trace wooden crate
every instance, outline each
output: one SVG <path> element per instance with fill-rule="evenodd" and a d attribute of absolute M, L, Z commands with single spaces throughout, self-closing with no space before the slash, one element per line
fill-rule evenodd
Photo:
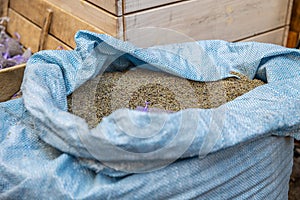
<path fill-rule="evenodd" d="M 7 26 L 7 30 L 12 36 L 17 31 L 21 36 L 21 42 L 25 48 L 29 47 L 35 52 L 44 49 L 55 49 L 61 45 L 65 50 L 75 48 L 74 35 L 79 30 L 88 30 L 100 33 L 105 33 L 124 40 L 143 46 L 153 46 L 162 38 L 168 42 L 182 42 L 186 39 L 193 40 L 220 39 L 230 41 L 255 41 L 286 45 L 293 0 L 272 0 L 268 1 L 252 0 L 179 0 L 74 0 L 68 1 L 64 0 L 0 0 L 0 16 L 9 16 L 11 20 Z M 19 89 L 21 82 L 25 65 L 23 65 L 0 71 L 0 79 L 15 83 L 10 91 L 0 88 L 0 102 L 8 98 Z M 297 18 L 298 9 L 300 0 L 295 0 L 294 6 L 293 27 L 298 27 Z M 175 33 L 167 38 L 162 36 L 169 35 L 160 32 L 165 29 Z M 147 30 L 147 27 L 155 27 L 148 32 L 140 32 L 141 28 Z M 296 32 L 295 28 L 291 30 L 290 35 Z M 177 37 L 179 35 L 185 37 Z"/>
<path fill-rule="evenodd" d="M 77 31 L 82 29 L 111 35 L 115 37 L 141 45 L 145 42 L 144 46 L 151 46 L 155 44 L 153 37 L 156 31 L 151 31 L 147 34 L 143 34 L 139 30 L 149 27 L 154 27 L 159 30 L 167 29 L 185 37 L 171 39 L 167 42 L 181 42 L 186 38 L 194 40 L 219 39 L 230 41 L 256 41 L 272 43 L 282 45 L 286 44 L 289 27 L 291 11 L 293 0 L 272 0 L 268 1 L 254 0 L 176 0 L 114 0 L 110 1 L 104 0 L 74 0 L 70 1 L 62 0 L 0 0 L 2 3 L 2 13 L 7 13 L 11 20 L 7 29 L 12 35 L 15 30 L 22 35 L 21 42 L 27 47 L 31 47 L 34 52 L 43 49 L 53 49 L 60 45 L 68 49 L 75 48 L 74 36 Z M 163 36 L 159 31 L 155 34 L 162 37 Z"/>

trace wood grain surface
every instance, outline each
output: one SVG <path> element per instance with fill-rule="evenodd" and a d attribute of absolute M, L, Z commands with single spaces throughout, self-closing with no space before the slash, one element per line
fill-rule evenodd
<path fill-rule="evenodd" d="M 47 11 L 49 9 L 53 10 L 53 14 L 50 28 L 49 29 L 49 33 L 53 35 L 58 39 L 70 46 L 74 48 L 75 46 L 74 36 L 78 30 L 89 30 L 94 32 L 103 33 L 103 31 L 99 29 L 85 21 L 60 8 L 49 2 L 44 0 L 21 0 L 23 1 L 15 0 L 10 0 L 10 8 L 18 13 L 39 27 L 43 26 Z"/>
<path fill-rule="evenodd" d="M 147 40 L 147 37 L 142 38 L 135 34 L 134 30 L 149 27 L 166 28 L 187 36 L 195 40 L 220 39 L 231 41 L 240 40 L 273 30 L 282 28 L 286 26 L 287 15 L 289 7 L 290 0 L 272 0 L 268 1 L 252 0 L 246 0 L 242 1 L 236 0 L 219 0 L 217 5 L 215 1 L 207 0 L 203 0 L 201 1 L 195 0 L 185 1 L 170 5 L 148 10 L 127 15 L 125 15 L 125 39 L 135 43 L 136 37 L 140 40 Z"/>
<path fill-rule="evenodd" d="M 15 31 L 21 35 L 20 41 L 22 45 L 26 48 L 31 48 L 32 52 L 37 52 L 39 47 L 39 39 L 41 35 L 42 31 L 41 28 L 31 22 L 20 15 L 14 11 L 10 9 L 9 10 L 9 16 L 11 20 L 10 21 L 7 27 L 7 30 L 10 35 L 14 36 Z M 61 46 L 65 49 L 71 49 L 71 48 L 51 35 L 48 35 L 44 45 L 44 49 L 55 49 L 60 46 Z"/>

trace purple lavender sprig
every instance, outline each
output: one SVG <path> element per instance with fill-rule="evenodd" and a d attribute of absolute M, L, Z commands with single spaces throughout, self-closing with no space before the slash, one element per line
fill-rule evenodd
<path fill-rule="evenodd" d="M 31 55 L 32 55 L 30 48 L 28 49 L 23 53 L 23 48 L 21 44 L 20 45 L 20 40 L 21 36 L 17 33 L 15 33 L 15 35 L 17 39 L 14 39 L 8 36 L 5 31 L 5 27 L 1 25 L 5 21 L 9 22 L 9 18 L 5 17 L 1 17 L 0 20 L 0 69 L 2 69 L 14 66 L 19 64 L 26 63 Z"/>
<path fill-rule="evenodd" d="M 148 112 L 159 113 L 173 113 L 173 111 L 160 109 L 158 108 L 149 108 L 150 102 L 146 101 L 145 102 L 145 107 L 139 106 L 136 107 L 136 110 L 144 112 Z"/>
<path fill-rule="evenodd" d="M 137 106 L 136 110 L 143 111 L 144 112 L 148 112 L 149 110 L 148 105 L 149 107 L 150 102 L 146 101 L 145 102 L 145 107 Z"/>

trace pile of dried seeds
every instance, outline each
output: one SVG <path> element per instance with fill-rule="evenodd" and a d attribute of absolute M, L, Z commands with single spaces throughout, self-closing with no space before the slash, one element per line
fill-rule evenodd
<path fill-rule="evenodd" d="M 90 81 L 85 84 L 74 94 L 68 97 L 69 111 L 87 120 L 87 121 L 92 128 L 99 123 L 103 117 L 107 116 L 117 109 L 124 108 L 136 109 L 139 106 L 144 106 L 147 101 L 149 108 L 156 108 L 169 111 L 177 111 L 188 108 L 203 108 L 205 109 L 217 107 L 242 95 L 248 92 L 256 87 L 264 84 L 264 82 L 256 79 L 250 80 L 243 75 L 237 74 L 240 79 L 234 77 L 214 82 L 199 82 L 188 80 L 165 73 L 152 71 L 141 69 L 136 69 L 123 72 L 117 72 L 105 73 Z"/>

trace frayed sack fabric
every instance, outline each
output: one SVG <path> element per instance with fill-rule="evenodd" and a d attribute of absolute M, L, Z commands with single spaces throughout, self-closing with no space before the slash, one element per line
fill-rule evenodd
<path fill-rule="evenodd" d="M 27 63 L 22 86 L 23 98 L 0 103 L 0 199 L 35 199 L 40 198 L 67 199 L 211 199 L 287 199 L 289 177 L 292 169 L 293 147 L 293 138 L 300 140 L 300 51 L 279 46 L 252 42 L 242 43 L 230 43 L 223 41 L 202 41 L 143 48 L 139 48 L 129 43 L 120 41 L 106 35 L 101 35 L 81 30 L 76 35 L 77 48 L 72 51 L 44 51 L 34 54 Z M 118 109 L 103 119 L 97 126 L 90 128 L 86 120 L 68 112 L 67 96 L 72 93 L 73 108 L 80 107 L 82 96 L 78 92 L 86 82 L 93 79 L 97 84 L 97 75 L 105 72 L 132 70 L 139 68 L 167 73 L 190 80 L 208 82 L 235 76 L 230 72 L 236 72 L 252 79 L 260 79 L 266 83 L 235 99 L 216 108 L 208 109 L 198 109 L 192 108 L 170 113 L 166 112 L 144 112 L 127 109 Z M 94 98 L 92 92 L 87 101 Z M 192 89 L 185 94 L 193 95 Z"/>

